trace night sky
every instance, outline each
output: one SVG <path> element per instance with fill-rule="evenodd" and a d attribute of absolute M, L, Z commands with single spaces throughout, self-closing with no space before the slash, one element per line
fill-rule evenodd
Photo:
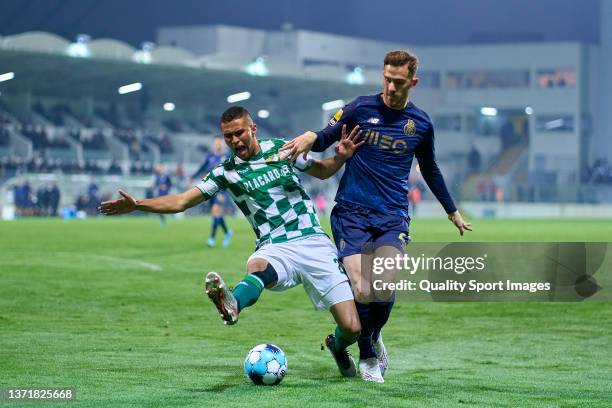
<path fill-rule="evenodd" d="M 173 0 L 0 0 L 0 36 L 35 30 L 50 31 L 72 40 L 79 33 L 88 33 L 94 38 L 111 37 L 138 46 L 144 41 L 155 41 L 157 27 L 171 26 L 224 24 L 273 30 L 279 29 L 284 22 L 291 22 L 295 28 L 411 44 L 444 44 L 531 41 L 578 41 L 586 43 L 597 43 L 599 34 L 599 0 L 429 0 L 416 2 L 405 0 L 357 0 L 349 1 L 315 0 L 299 1 L 285 0 Z"/>

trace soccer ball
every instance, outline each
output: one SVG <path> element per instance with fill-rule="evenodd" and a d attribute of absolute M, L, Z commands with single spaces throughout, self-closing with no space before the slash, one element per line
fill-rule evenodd
<path fill-rule="evenodd" d="M 270 344 L 260 344 L 251 349 L 247 355 L 244 364 L 245 375 L 257 385 L 276 385 L 280 383 L 284 377 L 287 371 L 287 360 L 283 351 L 277 346 Z"/>

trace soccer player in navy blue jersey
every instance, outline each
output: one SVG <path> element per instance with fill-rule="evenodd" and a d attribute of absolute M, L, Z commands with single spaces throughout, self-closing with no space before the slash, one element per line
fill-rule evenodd
<path fill-rule="evenodd" d="M 408 193 L 409 187 L 408 181 L 413 159 L 417 158 L 423 178 L 461 234 L 471 229 L 471 224 L 464 222 L 449 193 L 435 158 L 433 125 L 428 115 L 409 100 L 410 90 L 419 83 L 416 75 L 418 60 L 414 54 L 402 50 L 387 52 L 384 61 L 382 93 L 357 98 L 335 114 L 326 128 L 318 132 L 308 131 L 282 146 L 292 154 L 293 159 L 311 150 L 321 152 L 340 140 L 343 125 L 350 130 L 358 127 L 362 132 L 361 140 L 366 142 L 347 163 L 336 196 L 336 204 L 331 215 L 332 230 L 339 254 L 349 275 L 362 325 L 362 332 L 359 340 L 360 358 L 359 367 L 364 381 L 384 382 L 383 376 L 388 364 L 388 357 L 380 331 L 388 320 L 395 298 L 394 291 L 375 291 L 372 287 L 371 265 L 373 257 L 392 257 L 403 254 L 405 245 L 409 239 Z M 395 281 L 400 270 L 387 270 L 384 277 L 384 281 Z"/>
<path fill-rule="evenodd" d="M 211 215 L 213 219 L 211 234 L 207 242 L 207 246 L 212 247 L 215 245 L 217 228 L 221 227 L 224 233 L 223 247 L 229 246 L 234 232 L 227 228 L 224 218 L 223 207 L 226 197 L 224 192 L 220 192 L 213 196 L 210 201 L 211 207 Z M 207 174 L 209 172 L 215 167 L 223 162 L 227 157 L 224 151 L 223 141 L 221 137 L 215 137 L 213 141 L 213 146 L 205 161 L 193 175 L 191 178 L 194 179 L 203 174 Z"/>

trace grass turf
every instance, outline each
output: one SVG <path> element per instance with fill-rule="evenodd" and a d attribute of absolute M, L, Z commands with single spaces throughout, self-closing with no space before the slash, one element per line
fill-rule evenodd
<path fill-rule="evenodd" d="M 170 220 L 163 228 L 156 217 L 79 220 L 23 220 L 0 223 L 0 387 L 76 387 L 78 406 L 178 407 L 183 406 L 315 406 L 319 407 L 400 406 L 608 406 L 612 405 L 611 302 L 562 303 L 398 303 L 383 334 L 392 359 L 385 385 L 341 378 L 328 352 L 320 350 L 320 342 L 334 328 L 330 314 L 314 312 L 301 287 L 282 293 L 265 292 L 254 307 L 244 312 L 237 327 L 224 327 L 200 288 L 204 271 L 221 271 L 229 283 L 236 283 L 244 273 L 244 264 L 253 247 L 253 234 L 243 219 L 228 220 L 236 234 L 230 249 L 204 248 L 210 226 L 209 219 Z M 511 221 L 479 220 L 467 241 L 612 241 L 612 226 L 598 221 Z M 290 371 L 279 387 L 255 387 L 242 374 L 242 362 L 249 348 L 263 342 L 275 343 L 286 351 Z M 459 238 L 447 220 L 417 220 L 410 233 L 418 241 L 453 241 Z"/>

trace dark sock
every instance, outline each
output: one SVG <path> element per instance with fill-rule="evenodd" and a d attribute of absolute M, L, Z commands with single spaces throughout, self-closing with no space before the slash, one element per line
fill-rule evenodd
<path fill-rule="evenodd" d="M 362 330 L 357 342 L 359 347 L 360 355 L 361 360 L 370 358 L 376 356 L 373 348 L 372 335 L 374 329 L 370 311 L 371 311 L 370 304 L 364 304 L 355 302 L 360 319 Z"/>
<path fill-rule="evenodd" d="M 237 300 L 238 304 L 238 311 L 239 311 L 254 304 L 258 299 L 263 289 L 263 285 L 259 279 L 251 275 L 247 275 L 233 288 L 233 293 Z"/>
<path fill-rule="evenodd" d="M 227 228 L 223 217 L 219 217 L 218 220 L 218 225 L 221 226 L 221 227 L 224 232 L 224 234 L 227 234 L 228 230 Z"/>
<path fill-rule="evenodd" d="M 336 326 L 335 333 L 335 348 L 337 351 L 346 349 L 348 347 L 353 344 L 357 341 L 357 336 L 347 335 L 343 333 L 339 326 Z"/>
<path fill-rule="evenodd" d="M 387 322 L 394 304 L 395 298 L 395 292 L 393 294 L 388 302 L 375 302 L 371 303 L 371 319 L 372 319 L 374 328 L 373 329 L 372 340 L 377 341 L 380 335 L 382 329 Z"/>
<path fill-rule="evenodd" d="M 268 264 L 266 268 L 262 271 L 253 272 L 252 275 L 258 278 L 263 287 L 272 287 L 278 280 L 278 275 L 276 271 L 271 264 Z"/>
<path fill-rule="evenodd" d="M 217 229 L 219 224 L 219 220 L 218 217 L 214 217 L 213 219 L 213 223 L 212 227 L 211 236 L 213 238 L 215 238 Z"/>

